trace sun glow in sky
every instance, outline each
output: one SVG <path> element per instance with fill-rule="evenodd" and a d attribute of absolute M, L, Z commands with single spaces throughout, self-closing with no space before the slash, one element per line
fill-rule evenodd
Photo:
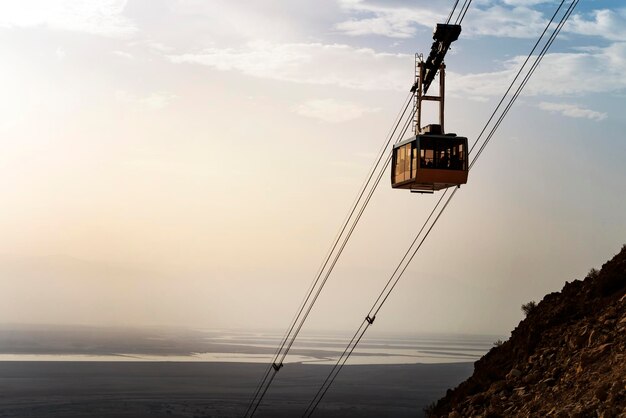
<path fill-rule="evenodd" d="M 429 52 L 433 25 L 446 19 L 453 2 L 358 0 L 293 1 L 281 0 L 15 0 L 0 3 L 0 264 L 0 316 L 4 322 L 262 328 L 286 328 L 364 179 L 413 81 L 414 52 Z M 565 281 L 580 278 L 616 253 L 626 240 L 625 156 L 626 60 L 626 8 L 618 1 L 582 1 L 464 186 L 408 270 L 375 324 L 380 330 L 506 333 L 521 319 L 520 304 L 560 289 Z M 475 0 L 463 23 L 463 32 L 447 58 L 446 129 L 474 140 L 557 5 L 558 1 Z M 358 325 L 438 197 L 391 189 L 386 176 L 310 319 L 310 328 L 351 330 Z"/>

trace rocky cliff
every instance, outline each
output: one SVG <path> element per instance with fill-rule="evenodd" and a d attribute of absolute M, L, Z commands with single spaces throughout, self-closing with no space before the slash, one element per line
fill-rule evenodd
<path fill-rule="evenodd" d="M 622 251 L 604 265 L 600 271 L 592 270 L 585 279 L 566 283 L 561 291 L 546 295 L 536 306 L 527 305 L 528 316 L 515 328 L 508 340 L 494 347 L 482 358 L 476 362 L 473 375 L 454 389 L 426 412 L 431 417 L 507 417 L 511 416 L 530 417 L 615 417 L 626 418 L 626 245 Z"/>

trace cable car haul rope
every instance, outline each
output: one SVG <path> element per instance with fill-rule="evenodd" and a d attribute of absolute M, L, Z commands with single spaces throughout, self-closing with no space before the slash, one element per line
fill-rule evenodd
<path fill-rule="evenodd" d="M 469 150 L 466 138 L 443 133 L 443 77 L 445 77 L 443 57 L 460 32 L 460 25 L 472 1 L 465 0 L 458 13 L 454 25 L 449 25 L 460 1 L 456 0 L 445 24 L 437 25 L 434 34 L 433 50 L 420 73 L 393 125 L 364 184 L 361 188 L 328 253 L 269 365 L 254 392 L 244 416 L 251 417 L 255 414 L 296 339 L 376 189 L 387 167 L 391 162 L 392 187 L 433 192 L 439 190 L 444 190 L 440 197 L 349 342 L 303 413 L 303 417 L 310 417 L 315 411 L 339 373 L 380 311 L 409 265 L 448 206 L 461 185 L 466 183 L 467 175 L 479 158 L 576 7 L 580 0 L 571 0 L 548 37 L 544 39 L 567 0 L 562 0 L 516 75 Z M 426 84 L 426 66 L 429 61 L 438 68 L 440 79 L 440 125 L 428 125 L 423 130 L 417 122 L 414 137 L 401 141 L 415 116 L 420 117 L 421 100 L 428 100 L 425 95 L 430 83 Z M 384 158 L 393 137 L 396 138 L 392 153 Z M 418 101 L 412 112 L 406 113 L 413 99 Z M 527 68 L 535 51 L 543 42 L 543 46 Z M 507 105 L 500 109 L 508 97 Z M 478 150 L 473 154 L 474 149 L 480 144 Z"/>

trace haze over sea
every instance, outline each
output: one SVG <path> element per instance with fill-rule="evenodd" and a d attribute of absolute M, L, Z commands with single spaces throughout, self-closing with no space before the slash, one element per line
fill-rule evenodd
<path fill-rule="evenodd" d="M 0 417 L 85 417 L 97 411 L 100 417 L 129 417 L 238 417 L 242 416 L 283 335 L 278 331 L 206 330 L 175 328 L 122 328 L 79 326 L 0 325 L 0 387 L 4 389 L 0 401 Z M 489 349 L 499 337 L 493 336 L 426 334 L 395 334 L 371 333 L 360 343 L 320 408 L 324 417 L 416 417 L 430 404 L 471 374 L 474 361 Z M 301 334 L 292 349 L 259 411 L 259 416 L 286 417 L 300 416 L 352 336 L 349 332 L 320 332 Z"/>
<path fill-rule="evenodd" d="M 259 331 L 231 330 L 197 330 L 174 328 L 167 329 L 145 328 L 139 329 L 77 326 L 9 325 L 2 325 L 0 329 L 0 361 L 160 361 L 269 363 L 283 336 L 280 332 L 271 330 Z M 418 334 L 373 334 L 360 343 L 351 358 L 349 364 L 396 364 L 473 362 L 485 353 L 499 337 L 488 335 Z M 334 364 L 350 337 L 349 332 L 318 332 L 303 334 L 299 336 L 286 359 L 285 363 Z"/>

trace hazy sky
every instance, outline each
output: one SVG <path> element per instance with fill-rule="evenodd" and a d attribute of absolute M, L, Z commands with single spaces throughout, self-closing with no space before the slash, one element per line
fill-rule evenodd
<path fill-rule="evenodd" d="M 411 85 L 415 52 L 429 52 L 433 25 L 446 19 L 453 1 L 355 0 L 10 0 L 0 2 L 0 322 L 126 325 L 173 325 L 212 328 L 286 328 L 357 193 Z M 583 1 L 527 88 L 377 319 L 375 330 L 508 333 L 521 318 L 520 304 L 560 289 L 566 280 L 580 278 L 616 253 L 626 241 L 626 141 L 626 9 L 620 0 Z M 463 22 L 463 31 L 448 58 L 446 131 L 475 138 L 558 2 L 537 0 L 474 0 Z M 357 327 L 438 197 L 391 189 L 386 176 L 312 314 L 307 328 L 352 330 Z"/>

